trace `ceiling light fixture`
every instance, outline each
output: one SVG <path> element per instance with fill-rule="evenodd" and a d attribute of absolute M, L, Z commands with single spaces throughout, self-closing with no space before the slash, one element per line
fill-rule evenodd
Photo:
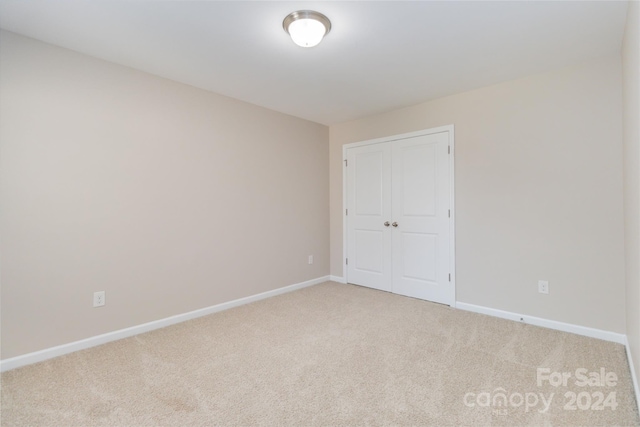
<path fill-rule="evenodd" d="M 286 17 L 283 22 L 283 28 L 291 37 L 295 44 L 304 47 L 313 47 L 320 43 L 325 35 L 331 30 L 331 22 L 326 16 L 318 12 L 309 10 L 294 11 Z"/>

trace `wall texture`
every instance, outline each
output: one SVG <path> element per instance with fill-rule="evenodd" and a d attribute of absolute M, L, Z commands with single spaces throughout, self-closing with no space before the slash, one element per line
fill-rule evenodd
<path fill-rule="evenodd" d="M 2 359 L 7 358 L 324 276 L 329 273 L 328 210 L 328 128 L 12 34 L 2 31 L 0 51 L 0 155 L 0 184 L 2 252 Z M 92 293 L 105 289 L 107 306 L 92 309 Z M 308 254 L 316 257 L 313 266 L 307 263 Z"/>
<path fill-rule="evenodd" d="M 343 276 L 342 148 L 343 144 L 451 124 L 455 125 L 455 148 L 457 301 L 620 333 L 625 333 L 624 294 L 624 243 L 623 214 L 621 61 L 618 55 L 570 68 L 509 82 L 330 127 L 331 230 L 331 275 Z M 550 295 L 538 294 L 537 283 L 540 278 L 550 280 Z"/>
<path fill-rule="evenodd" d="M 632 0 L 629 4 L 628 14 L 623 45 L 623 85 L 624 119 L 624 175 L 626 276 L 626 318 L 627 334 L 637 378 L 640 380 L 640 3 Z"/>

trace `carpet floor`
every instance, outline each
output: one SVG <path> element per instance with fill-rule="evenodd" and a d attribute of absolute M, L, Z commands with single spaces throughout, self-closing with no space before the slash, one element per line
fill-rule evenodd
<path fill-rule="evenodd" d="M 640 426 L 625 350 L 621 345 L 468 312 L 361 287 L 329 282 L 3 373 L 1 379 L 1 426 L 354 426 L 369 425 L 454 426 Z"/>

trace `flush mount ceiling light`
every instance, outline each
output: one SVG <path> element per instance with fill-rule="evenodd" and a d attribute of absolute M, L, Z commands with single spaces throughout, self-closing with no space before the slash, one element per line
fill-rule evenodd
<path fill-rule="evenodd" d="M 286 17 L 283 22 L 283 28 L 291 37 L 295 44 L 304 47 L 313 47 L 320 43 L 325 35 L 328 34 L 331 28 L 331 22 L 326 16 L 318 12 L 309 10 L 294 11 Z"/>

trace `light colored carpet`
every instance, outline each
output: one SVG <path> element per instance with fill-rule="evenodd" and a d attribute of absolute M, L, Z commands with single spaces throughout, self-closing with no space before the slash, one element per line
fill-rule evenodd
<path fill-rule="evenodd" d="M 444 306 L 356 286 L 326 283 L 8 372 L 2 374 L 1 426 L 214 426 L 307 426 L 408 425 L 423 426 L 556 425 L 611 425 L 634 426 L 640 425 L 624 348 L 616 344 L 448 308 Z M 576 369 L 613 372 L 619 380 L 606 386 L 576 385 Z M 537 367 L 571 374 L 566 386 L 536 385 Z M 600 407 L 598 391 L 605 398 L 614 392 L 617 406 L 613 411 L 611 398 Z M 541 399 L 533 406 L 540 393 L 552 403 L 546 412 Z M 579 397 L 572 407 L 570 392 Z M 500 392 L 508 397 L 505 405 Z"/>

